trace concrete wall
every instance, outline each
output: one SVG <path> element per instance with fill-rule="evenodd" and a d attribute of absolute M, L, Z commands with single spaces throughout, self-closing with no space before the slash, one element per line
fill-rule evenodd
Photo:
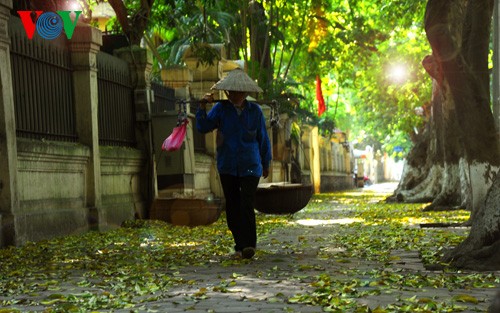
<path fill-rule="evenodd" d="M 144 177 L 141 175 L 147 171 L 145 154 L 140 150 L 122 147 L 117 147 L 101 146 L 101 175 L 102 197 L 102 207 L 105 213 L 107 227 L 119 227 L 123 221 L 136 218 L 143 218 L 147 217 L 149 208 L 147 202 L 147 196 L 141 192 L 141 187 L 144 183 Z"/>
<path fill-rule="evenodd" d="M 43 142 L 35 140 L 17 139 L 18 153 L 19 209 L 16 215 L 18 239 L 20 243 L 50 238 L 63 235 L 85 232 L 100 223 L 100 229 L 118 228 L 123 221 L 146 215 L 146 207 L 143 196 L 140 191 L 141 174 L 144 170 L 145 160 L 142 152 L 135 149 L 116 147 L 101 147 L 101 214 L 103 221 L 94 220 L 86 205 L 86 183 L 88 179 L 87 165 L 90 158 L 89 148 L 84 145 L 58 142 Z"/>
<path fill-rule="evenodd" d="M 62 235 L 82 232 L 89 230 L 88 215 L 85 202 L 87 172 L 86 165 L 88 164 L 90 153 L 88 147 L 78 144 L 73 144 L 53 142 L 43 142 L 32 140 L 18 139 L 17 144 L 18 150 L 19 209 L 16 215 L 17 224 L 18 242 L 34 241 Z"/>
<path fill-rule="evenodd" d="M 78 143 L 23 139 L 16 136 L 15 104 L 12 95 L 12 80 L 10 56 L 10 41 L 7 23 L 10 17 L 11 0 L 0 0 L 0 246 L 21 245 L 26 242 L 93 230 L 106 230 L 118 226 L 125 220 L 137 217 L 146 217 L 149 207 L 157 193 L 154 158 L 152 147 L 150 112 L 151 95 L 149 82 L 152 63 L 151 54 L 140 48 L 128 49 L 116 54 L 129 63 L 131 72 L 135 79 L 134 101 L 136 116 L 136 149 L 121 147 L 104 147 L 99 145 L 98 110 L 98 93 L 96 57 L 102 43 L 102 36 L 99 30 L 85 24 L 80 24 L 69 44 L 73 74 L 73 84 L 76 127 Z"/>
<path fill-rule="evenodd" d="M 330 171 L 323 172 L 322 170 L 321 175 L 321 179 L 320 192 L 324 193 L 325 192 L 329 192 L 341 190 L 350 189 L 354 187 L 352 175 L 346 173 Z"/>
<path fill-rule="evenodd" d="M 12 78 L 10 56 L 10 39 L 8 31 L 8 22 L 12 5 L 12 0 L 0 0 L 0 218 L 1 222 L 0 227 L 0 246 L 16 243 L 17 223 L 15 215 L 19 209 L 18 185 L 17 170 L 17 153 L 16 132 L 13 94 L 12 85 Z"/>

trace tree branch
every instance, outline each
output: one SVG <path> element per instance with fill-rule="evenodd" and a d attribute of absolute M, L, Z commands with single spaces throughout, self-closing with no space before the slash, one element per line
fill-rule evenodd
<path fill-rule="evenodd" d="M 129 39 L 131 45 L 139 45 L 145 30 L 146 30 L 154 0 L 141 0 L 141 6 L 139 10 L 134 14 L 133 14 L 131 19 L 127 18 L 129 17 L 128 10 L 123 1 L 124 0 L 107 0 L 115 12 L 120 25 L 123 31 Z"/>
<path fill-rule="evenodd" d="M 131 30 L 131 26 L 127 17 L 128 15 L 127 9 L 124 4 L 121 0 L 108 0 L 109 5 L 110 4 L 114 11 L 116 15 L 122 29 L 127 35 L 127 37 Z"/>
<path fill-rule="evenodd" d="M 302 32 L 304 28 L 305 22 L 306 19 L 308 15 L 307 14 L 303 14 L 303 16 L 299 30 L 297 42 L 294 45 L 293 50 L 285 71 L 284 76 L 284 81 L 286 78 L 293 59 L 298 48 L 302 42 Z"/>

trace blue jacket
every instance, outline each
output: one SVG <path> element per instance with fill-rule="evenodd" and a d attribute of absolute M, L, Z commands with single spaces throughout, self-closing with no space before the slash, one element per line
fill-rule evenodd
<path fill-rule="evenodd" d="M 255 103 L 246 101 L 245 106 L 239 116 L 236 109 L 229 101 L 222 101 L 216 103 L 211 110 L 207 114 L 205 110 L 199 108 L 196 114 L 196 126 L 199 132 L 204 133 L 217 129 L 217 166 L 220 174 L 227 174 L 235 176 L 262 176 L 263 169 L 268 169 L 272 157 L 271 152 L 270 141 L 266 129 L 265 120 L 261 109 L 259 105 Z"/>

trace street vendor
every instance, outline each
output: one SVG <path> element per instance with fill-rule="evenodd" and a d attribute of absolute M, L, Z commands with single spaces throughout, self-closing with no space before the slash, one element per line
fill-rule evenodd
<path fill-rule="evenodd" d="M 211 89 L 224 91 L 228 100 L 218 101 L 207 114 L 206 109 L 206 104 L 214 101 L 213 96 L 207 93 L 201 101 L 196 116 L 196 125 L 199 132 L 204 133 L 217 130 L 217 167 L 226 203 L 226 214 L 228 227 L 232 234 L 235 244 L 233 258 L 239 258 L 250 259 L 254 256 L 257 242 L 256 224 L 254 206 L 256 191 L 261 177 L 267 178 L 272 157 L 270 141 L 267 133 L 265 119 L 259 104 L 247 100 L 249 93 L 262 92 L 261 88 L 241 69 L 236 69 L 229 72 L 227 76 L 216 83 Z"/>

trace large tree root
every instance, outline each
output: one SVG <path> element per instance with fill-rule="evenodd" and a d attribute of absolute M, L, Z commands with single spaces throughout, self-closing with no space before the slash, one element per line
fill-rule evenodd
<path fill-rule="evenodd" d="M 492 270 L 500 270 L 500 177 L 497 172 L 495 180 L 488 193 L 483 206 L 478 211 L 476 218 L 472 219 L 472 225 L 469 235 L 459 246 L 445 254 L 443 261 L 449 263 L 454 267 L 466 269 L 489 271 Z"/>
<path fill-rule="evenodd" d="M 456 268 L 473 270 L 478 271 L 495 271 L 500 270 L 500 238 L 492 245 L 475 250 L 470 251 L 462 253 L 459 251 L 453 251 L 452 255 L 456 255 L 453 257 L 449 256 L 443 260 L 446 262 L 450 262 L 451 266 Z"/>
<path fill-rule="evenodd" d="M 458 165 L 446 164 L 445 166 L 435 165 L 431 166 L 427 171 L 427 175 L 422 178 L 420 169 L 410 169 L 406 172 L 405 179 L 415 181 L 420 178 L 420 182 L 409 189 L 405 188 L 408 184 L 402 183 L 390 198 L 385 200 L 388 202 L 423 203 L 431 203 L 423 209 L 426 211 L 435 211 L 456 210 L 465 208 L 462 204 L 461 198 L 460 185 L 461 180 L 459 174 Z"/>

